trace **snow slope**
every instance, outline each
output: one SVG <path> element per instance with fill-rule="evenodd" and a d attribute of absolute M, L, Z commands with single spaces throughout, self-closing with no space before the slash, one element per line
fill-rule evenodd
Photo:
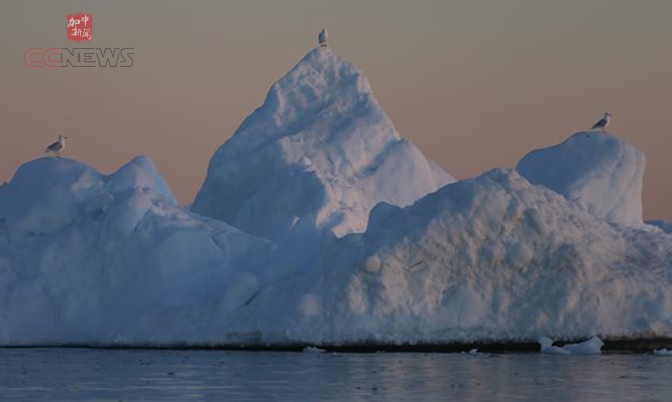
<path fill-rule="evenodd" d="M 454 180 L 408 141 L 400 138 L 391 121 L 376 101 L 368 81 L 361 71 L 335 54 L 326 46 L 311 51 L 288 73 L 272 86 L 263 105 L 247 117 L 231 138 L 218 148 L 210 163 L 206 179 L 193 204 L 192 211 L 224 221 L 250 233 L 278 241 L 286 238 L 300 218 L 314 223 L 318 229 L 331 229 L 337 236 L 364 231 L 371 207 L 382 201 L 402 207 Z"/>
<path fill-rule="evenodd" d="M 551 147 L 530 152 L 519 162 L 516 168 L 518 172 L 534 184 L 541 184 L 580 204 L 587 210 L 596 216 L 611 222 L 633 226 L 642 226 L 642 197 L 645 156 L 632 145 L 615 137 L 600 131 L 578 132 L 562 143 Z"/>

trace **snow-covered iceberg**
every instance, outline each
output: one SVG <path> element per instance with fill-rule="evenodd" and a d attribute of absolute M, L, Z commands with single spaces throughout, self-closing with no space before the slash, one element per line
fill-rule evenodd
<path fill-rule="evenodd" d="M 533 184 L 541 184 L 563 195 L 568 199 L 577 202 L 594 215 L 607 221 L 625 225 L 642 226 L 642 197 L 645 156 L 632 145 L 613 136 L 599 131 L 578 132 L 562 143 L 551 147 L 530 152 L 517 165 L 517 171 Z"/>
<path fill-rule="evenodd" d="M 372 212 L 366 232 L 323 243 L 315 265 L 296 268 L 279 245 L 248 235 L 226 224 L 196 215 L 177 207 L 164 181 L 147 158 L 138 158 L 108 177 L 78 162 L 54 158 L 33 161 L 21 167 L 0 195 L 0 344 L 134 344 L 213 343 L 242 345 L 304 343 L 316 345 L 368 342 L 392 343 L 535 339 L 543 333 L 565 338 L 584 337 L 594 333 L 609 336 L 672 336 L 672 235 L 609 225 L 545 187 L 531 185 L 514 171 L 494 170 L 478 178 L 449 185 L 404 209 L 381 203 Z M 43 196 L 52 201 L 52 208 L 41 205 Z"/>
<path fill-rule="evenodd" d="M 210 163 L 206 179 L 192 206 L 194 212 L 224 221 L 250 233 L 279 241 L 287 236 L 300 219 L 309 220 L 319 229 L 330 229 L 338 237 L 365 229 L 370 210 L 380 201 L 403 207 L 455 180 L 437 165 L 426 157 L 410 142 L 400 137 L 391 121 L 376 101 L 368 81 L 361 71 L 324 46 L 311 51 L 288 73 L 272 86 L 263 105 L 247 117 L 231 138 L 218 148 Z"/>

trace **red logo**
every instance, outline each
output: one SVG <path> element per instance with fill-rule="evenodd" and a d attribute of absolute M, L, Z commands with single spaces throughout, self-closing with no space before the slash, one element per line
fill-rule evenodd
<path fill-rule="evenodd" d="M 92 38 L 92 28 L 93 18 L 91 14 L 78 13 L 80 14 L 68 14 L 67 19 L 66 36 L 67 40 L 80 42 L 81 41 L 90 41 Z"/>

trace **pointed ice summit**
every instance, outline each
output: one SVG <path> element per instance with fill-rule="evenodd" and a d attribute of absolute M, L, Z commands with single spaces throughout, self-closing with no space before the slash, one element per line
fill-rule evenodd
<path fill-rule="evenodd" d="M 366 77 L 355 66 L 333 53 L 329 47 L 318 47 L 310 52 L 290 71 L 272 86 L 263 105 L 247 117 L 231 138 L 220 146 L 210 162 L 206 179 L 191 208 L 194 212 L 227 222 L 250 233 L 277 241 L 286 238 L 300 219 L 313 223 L 319 230 L 330 229 L 338 237 L 355 232 L 362 232 L 366 227 L 370 210 L 381 201 L 400 206 L 405 206 L 453 181 L 452 177 L 421 153 L 414 145 L 400 137 L 392 122 L 377 102 Z"/>

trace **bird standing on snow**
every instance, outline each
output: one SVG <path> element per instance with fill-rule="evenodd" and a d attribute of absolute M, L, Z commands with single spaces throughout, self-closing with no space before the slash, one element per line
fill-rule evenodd
<path fill-rule="evenodd" d="M 319 33 L 318 38 L 318 42 L 321 47 L 327 47 L 328 34 L 326 28 L 323 28 L 321 32 Z"/>
<path fill-rule="evenodd" d="M 53 143 L 46 148 L 44 152 L 51 152 L 55 153 L 60 159 L 60 151 L 62 151 L 65 147 L 65 141 L 68 137 L 61 134 L 58 138 L 58 141 Z"/>
<path fill-rule="evenodd" d="M 598 129 L 602 131 L 604 131 L 607 126 L 609 125 L 610 121 L 611 114 L 608 112 L 604 112 L 604 117 L 594 124 L 592 127 L 593 130 Z"/>

